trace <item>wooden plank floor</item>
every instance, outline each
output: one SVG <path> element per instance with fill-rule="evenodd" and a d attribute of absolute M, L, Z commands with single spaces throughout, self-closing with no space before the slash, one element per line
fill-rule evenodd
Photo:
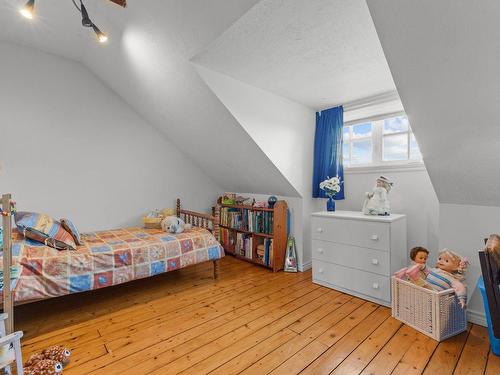
<path fill-rule="evenodd" d="M 72 361 L 65 370 L 65 374 L 280 374 L 440 374 L 500 374 L 500 358 L 490 353 L 486 329 L 472 324 L 468 331 L 440 344 L 391 318 L 389 309 L 312 283 L 310 271 L 296 274 L 274 273 L 227 256 L 222 262 L 220 280 L 211 280 L 211 262 L 148 279 L 87 293 L 16 307 L 17 328 L 25 332 L 23 347 L 24 356 L 54 344 L 67 345 L 72 351 Z"/>

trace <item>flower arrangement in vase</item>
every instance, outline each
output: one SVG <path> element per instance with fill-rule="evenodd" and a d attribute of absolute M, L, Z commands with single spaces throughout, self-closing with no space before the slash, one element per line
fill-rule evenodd
<path fill-rule="evenodd" d="M 338 176 L 330 178 L 328 176 L 327 179 L 321 182 L 319 186 L 321 190 L 325 191 L 326 195 L 328 196 L 327 207 L 327 211 L 335 211 L 335 202 L 333 198 L 341 189 L 342 182 Z"/>

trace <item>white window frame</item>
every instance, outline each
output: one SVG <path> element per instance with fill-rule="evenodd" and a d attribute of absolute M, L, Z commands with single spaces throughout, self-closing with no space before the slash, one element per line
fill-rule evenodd
<path fill-rule="evenodd" d="M 390 118 L 402 116 L 406 116 L 405 112 L 396 112 L 350 121 L 344 123 L 344 127 L 351 127 L 349 131 L 349 157 L 351 160 L 352 154 L 352 125 L 356 125 L 370 122 L 372 125 L 372 137 L 355 138 L 358 140 L 371 138 L 372 142 L 372 163 L 349 165 L 344 165 L 344 171 L 350 173 L 371 173 L 376 170 L 381 172 L 385 170 L 389 171 L 408 170 L 425 170 L 424 161 L 410 160 L 410 142 L 413 132 L 410 126 L 408 131 L 388 134 L 383 135 L 383 120 Z M 383 138 L 401 134 L 407 134 L 408 140 L 408 160 L 388 161 L 383 161 Z"/>

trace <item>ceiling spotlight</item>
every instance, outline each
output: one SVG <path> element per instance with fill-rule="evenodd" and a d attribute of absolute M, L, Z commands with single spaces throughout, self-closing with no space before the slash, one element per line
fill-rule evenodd
<path fill-rule="evenodd" d="M 35 0 L 28 0 L 24 7 L 22 7 L 19 11 L 21 15 L 30 20 L 34 18 L 34 4 Z"/>
<path fill-rule="evenodd" d="M 99 42 L 101 43 L 105 43 L 109 40 L 108 39 L 107 35 L 102 32 L 95 24 L 92 24 L 92 27 L 97 36 Z"/>

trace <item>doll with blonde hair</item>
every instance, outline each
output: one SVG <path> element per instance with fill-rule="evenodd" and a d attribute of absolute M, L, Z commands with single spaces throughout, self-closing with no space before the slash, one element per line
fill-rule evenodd
<path fill-rule="evenodd" d="M 448 249 L 444 249 L 439 252 L 436 267 L 430 270 L 426 279 L 426 283 L 431 286 L 433 290 L 440 291 L 452 288 L 456 294 L 461 308 L 465 308 L 467 303 L 467 288 L 463 281 L 464 281 L 465 277 L 464 275 L 469 264 L 468 259 Z"/>

